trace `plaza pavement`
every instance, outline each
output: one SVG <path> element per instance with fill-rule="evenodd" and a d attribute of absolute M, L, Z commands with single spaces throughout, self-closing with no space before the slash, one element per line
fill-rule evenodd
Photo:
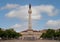
<path fill-rule="evenodd" d="M 32 40 L 28 41 L 30 40 L 0 40 L 0 42 L 60 42 L 60 41 L 54 40 L 36 40 L 30 41 Z"/>

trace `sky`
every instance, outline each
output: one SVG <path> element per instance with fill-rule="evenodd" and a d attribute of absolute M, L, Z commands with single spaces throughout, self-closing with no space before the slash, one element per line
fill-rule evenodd
<path fill-rule="evenodd" d="M 28 17 L 29 19 L 28 15 L 30 15 L 28 13 L 28 8 L 30 3 L 32 7 L 32 29 L 37 30 L 50 29 L 59 29 L 60 27 L 60 0 L 0 0 L 0 28 L 4 29 L 8 29 L 12 28 L 18 32 L 28 29 Z"/>

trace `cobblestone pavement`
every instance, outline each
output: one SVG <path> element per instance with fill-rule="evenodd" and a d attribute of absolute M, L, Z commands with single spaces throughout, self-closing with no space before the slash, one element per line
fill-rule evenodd
<path fill-rule="evenodd" d="M 54 40 L 35 40 L 31 41 L 25 40 L 0 40 L 0 42 L 60 42 L 60 41 Z"/>

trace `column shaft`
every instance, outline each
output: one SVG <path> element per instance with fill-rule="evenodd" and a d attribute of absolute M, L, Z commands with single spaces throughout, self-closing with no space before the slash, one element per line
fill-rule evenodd
<path fill-rule="evenodd" d="M 29 14 L 29 29 L 32 29 L 32 23 L 31 18 L 31 14 Z"/>

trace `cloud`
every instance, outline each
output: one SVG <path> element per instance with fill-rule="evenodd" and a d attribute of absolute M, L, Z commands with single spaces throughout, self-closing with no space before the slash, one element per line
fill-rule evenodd
<path fill-rule="evenodd" d="M 3 9 L 11 9 L 19 7 L 19 5 L 17 4 L 7 4 L 4 6 L 0 8 Z"/>
<path fill-rule="evenodd" d="M 19 28 L 23 25 L 18 24 L 14 24 L 16 25 L 11 26 L 11 28 Z"/>
<path fill-rule="evenodd" d="M 28 28 L 27 23 L 24 23 L 20 24 L 15 24 L 9 27 L 12 28 L 16 31 L 19 32 L 27 29 Z"/>
<path fill-rule="evenodd" d="M 18 23 L 10 26 L 11 29 L 12 27 L 15 31 L 20 32 L 28 29 L 29 28 L 28 25 L 29 27 L 28 22 L 23 22 L 25 23 L 18 24 Z M 33 22 L 32 23 L 32 29 L 39 30 L 35 28 L 38 26 L 36 24 L 38 23 L 35 21 Z"/>
<path fill-rule="evenodd" d="M 47 13 L 48 16 L 55 16 L 57 14 L 58 10 L 59 9 L 57 9 L 52 5 L 42 5 L 40 6 L 38 7 L 40 8 L 36 7 L 40 10 L 40 13 L 43 12 Z"/>
<path fill-rule="evenodd" d="M 46 22 L 46 27 L 54 29 L 56 29 L 60 28 L 60 20 L 48 20 L 47 24 Z"/>
<path fill-rule="evenodd" d="M 32 6 L 32 19 L 35 20 L 40 20 L 42 17 L 41 13 L 45 12 L 45 14 L 46 12 L 48 16 L 54 16 L 58 13 L 58 9 L 57 9 L 52 5 L 41 5 L 37 6 Z M 4 16 L 6 16 L 12 18 L 13 18 L 26 19 L 28 19 L 28 5 L 22 5 L 24 6 L 20 5 L 11 5 L 12 7 L 10 8 L 13 8 L 14 6 L 16 9 L 9 12 Z M 9 6 L 9 5 L 10 4 L 6 5 Z M 17 6 L 18 6 L 19 7 L 17 7 Z M 16 6 L 16 7 L 15 7 L 15 6 Z"/>
<path fill-rule="evenodd" d="M 25 6 L 21 6 L 20 8 L 16 10 L 12 10 L 12 11 L 6 14 L 6 16 L 10 17 L 10 18 L 14 17 L 22 19 L 28 19 L 28 6 L 26 4 Z M 32 9 L 33 13 L 32 11 L 32 18 L 33 20 L 37 20 L 41 18 L 41 17 L 42 16 L 37 13 L 39 12 L 34 9 Z"/>

